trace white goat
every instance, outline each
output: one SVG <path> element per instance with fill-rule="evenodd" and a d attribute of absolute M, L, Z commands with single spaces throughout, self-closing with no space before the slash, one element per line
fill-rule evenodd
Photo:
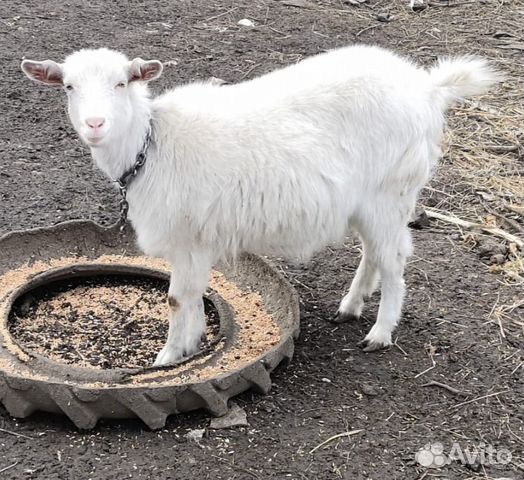
<path fill-rule="evenodd" d="M 305 258 L 330 243 L 341 241 L 351 227 L 361 235 L 364 254 L 348 293 L 342 300 L 337 314 L 340 321 L 360 317 L 366 297 L 373 292 L 381 278 L 381 298 L 377 321 L 362 342 L 367 352 L 391 344 L 391 335 L 400 318 L 404 292 L 403 269 L 412 248 L 407 223 L 418 196 L 441 154 L 440 145 L 446 108 L 457 99 L 482 92 L 500 78 L 485 60 L 465 57 L 441 61 L 428 71 L 382 48 L 355 45 L 322 54 L 256 79 L 229 86 L 195 83 L 176 88 L 150 100 L 146 83 L 160 76 L 163 65 L 158 61 L 128 60 L 123 54 L 106 49 L 78 51 L 67 57 L 64 63 L 24 61 L 21 68 L 32 80 L 65 87 L 68 98 L 68 112 L 75 130 L 90 148 L 95 162 L 110 178 L 117 179 L 133 165 L 151 126 L 153 138 L 145 164 L 128 190 L 129 215 L 144 253 L 169 259 L 173 269 L 169 291 L 170 327 L 166 345 L 157 356 L 156 365 L 169 364 L 197 351 L 205 327 L 202 298 L 212 266 L 221 258 L 231 258 L 243 251 Z"/>

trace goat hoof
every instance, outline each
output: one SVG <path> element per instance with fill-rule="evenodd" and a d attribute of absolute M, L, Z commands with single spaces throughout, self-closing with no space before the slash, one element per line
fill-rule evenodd
<path fill-rule="evenodd" d="M 382 350 L 387 349 L 389 348 L 389 344 L 386 344 L 379 342 L 366 339 L 361 340 L 363 341 L 358 342 L 358 344 L 357 344 L 363 351 L 368 353 Z"/>
<path fill-rule="evenodd" d="M 358 321 L 360 317 L 354 314 L 350 313 L 346 313 L 339 311 L 338 310 L 334 317 L 330 320 L 333 323 L 339 324 L 342 323 L 346 323 Z"/>
<path fill-rule="evenodd" d="M 184 354 L 182 351 L 178 350 L 171 349 L 165 346 L 158 354 L 155 361 L 152 366 L 156 367 L 165 366 L 175 364 L 179 362 L 184 358 Z"/>

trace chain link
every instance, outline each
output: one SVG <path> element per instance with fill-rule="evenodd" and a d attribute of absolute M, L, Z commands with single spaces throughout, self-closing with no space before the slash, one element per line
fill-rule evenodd
<path fill-rule="evenodd" d="M 117 183 L 119 188 L 121 199 L 119 203 L 120 217 L 119 222 L 121 233 L 125 230 L 129 208 L 129 204 L 127 200 L 127 191 L 131 182 L 138 174 L 140 170 L 145 164 L 147 157 L 147 151 L 150 145 L 152 136 L 152 128 L 150 123 L 142 148 L 137 154 L 133 166 L 124 172 L 120 179 L 113 181 Z"/>

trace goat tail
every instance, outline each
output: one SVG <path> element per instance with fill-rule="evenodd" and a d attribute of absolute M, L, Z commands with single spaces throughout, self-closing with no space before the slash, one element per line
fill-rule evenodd
<path fill-rule="evenodd" d="M 438 95 L 447 107 L 457 101 L 467 97 L 483 93 L 496 83 L 500 82 L 504 79 L 503 75 L 499 72 L 485 59 L 472 56 L 462 56 L 453 58 L 441 59 L 438 62 L 429 72 L 430 78 L 433 88 L 433 92 Z"/>

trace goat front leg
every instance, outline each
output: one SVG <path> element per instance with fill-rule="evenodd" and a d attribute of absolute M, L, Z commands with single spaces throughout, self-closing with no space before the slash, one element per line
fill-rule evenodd
<path fill-rule="evenodd" d="M 158 354 L 153 366 L 160 366 L 174 363 L 197 352 L 206 327 L 203 299 L 203 295 L 207 287 L 212 264 L 210 254 L 203 252 L 180 252 L 172 257 L 172 270 L 168 295 L 169 315 L 169 329 L 167 341 L 163 349 Z"/>

